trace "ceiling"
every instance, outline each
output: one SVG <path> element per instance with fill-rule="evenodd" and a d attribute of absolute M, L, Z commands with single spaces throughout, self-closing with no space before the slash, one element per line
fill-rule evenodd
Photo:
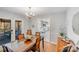
<path fill-rule="evenodd" d="M 60 12 L 63 12 L 67 10 L 67 7 L 32 7 L 32 9 L 31 10 L 35 13 L 40 15 L 44 14 L 48 14 Z M 0 7 L 0 10 L 3 10 L 17 14 L 24 15 L 25 15 L 25 14 L 27 11 L 28 7 L 24 8 L 26 7 Z"/>

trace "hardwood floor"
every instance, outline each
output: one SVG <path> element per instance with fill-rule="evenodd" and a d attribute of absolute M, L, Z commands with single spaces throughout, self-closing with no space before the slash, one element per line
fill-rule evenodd
<path fill-rule="evenodd" d="M 56 52 L 56 45 L 52 43 L 44 41 L 44 51 L 42 47 L 42 43 L 41 41 L 40 48 L 40 52 Z"/>

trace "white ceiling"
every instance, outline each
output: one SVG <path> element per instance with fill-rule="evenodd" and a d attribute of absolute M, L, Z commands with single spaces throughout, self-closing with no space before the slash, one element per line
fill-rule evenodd
<path fill-rule="evenodd" d="M 58 12 L 63 12 L 67 10 L 67 7 L 32 7 L 32 11 L 35 12 L 35 13 L 40 15 L 45 14 L 57 13 Z M 0 10 L 3 10 L 17 14 L 24 15 L 25 15 L 26 11 L 27 13 L 27 8 L 29 7 L 24 8 L 26 7 L 0 7 Z"/>

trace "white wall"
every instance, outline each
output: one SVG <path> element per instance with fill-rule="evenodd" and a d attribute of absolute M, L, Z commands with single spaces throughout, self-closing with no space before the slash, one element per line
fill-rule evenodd
<path fill-rule="evenodd" d="M 4 10 L 0 10 L 0 18 L 6 19 L 10 19 L 11 21 L 11 28 L 13 31 L 11 37 L 11 41 L 14 41 L 15 39 L 15 20 L 21 20 L 22 22 L 22 33 L 24 33 L 24 35 L 27 28 L 27 24 L 26 26 L 27 22 L 26 19 L 20 15 L 12 13 L 9 12 Z"/>
<path fill-rule="evenodd" d="M 40 16 L 33 20 L 33 24 L 35 24 L 35 31 L 33 32 L 40 31 L 39 28 L 39 21 L 43 19 L 49 20 L 50 22 L 50 31 L 52 31 L 48 33 L 44 36 L 48 39 L 45 40 L 52 42 L 55 42 L 57 38 L 57 34 L 56 33 L 62 32 L 66 32 L 66 12 L 61 12 L 57 13 L 53 13 L 49 15 L 46 15 Z M 38 25 L 38 26 L 37 27 L 37 25 Z"/>
<path fill-rule="evenodd" d="M 61 12 L 63 13 L 58 13 L 54 14 L 51 22 L 52 22 L 51 25 L 52 23 L 51 28 L 51 39 L 52 41 L 56 41 L 57 37 L 57 33 L 64 32 L 62 33 L 66 33 L 66 12 Z"/>
<path fill-rule="evenodd" d="M 79 12 L 79 8 L 77 7 L 73 7 L 75 8 L 69 8 L 67 11 L 67 33 L 68 37 L 74 41 L 76 44 L 79 39 L 79 35 L 78 35 L 73 32 L 72 25 L 72 21 L 75 14 Z"/>
<path fill-rule="evenodd" d="M 77 34 L 79 35 L 79 13 L 78 13 L 74 15 L 72 22 L 73 31 Z"/>

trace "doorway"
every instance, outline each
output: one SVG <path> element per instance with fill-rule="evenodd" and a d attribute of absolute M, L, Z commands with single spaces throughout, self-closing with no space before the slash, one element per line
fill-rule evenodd
<path fill-rule="evenodd" d="M 22 21 L 20 21 L 16 20 L 15 23 L 15 35 L 16 41 L 18 39 L 18 35 L 21 34 L 21 29 Z"/>

